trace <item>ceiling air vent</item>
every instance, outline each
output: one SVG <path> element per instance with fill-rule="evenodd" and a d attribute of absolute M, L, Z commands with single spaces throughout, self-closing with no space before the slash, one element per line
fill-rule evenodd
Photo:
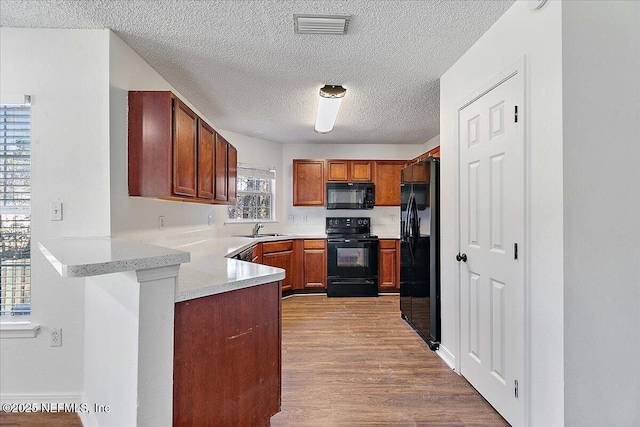
<path fill-rule="evenodd" d="M 332 34 L 341 35 L 346 34 L 349 23 L 350 16 L 342 15 L 316 15 L 294 14 L 294 33 L 299 34 Z"/>

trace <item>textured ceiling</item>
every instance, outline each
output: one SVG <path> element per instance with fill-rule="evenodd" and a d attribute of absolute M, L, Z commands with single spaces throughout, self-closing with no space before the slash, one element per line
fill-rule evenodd
<path fill-rule="evenodd" d="M 248 0 L 207 1 L 167 0 L 94 1 L 0 0 L 0 25 L 4 27 L 59 28 L 110 28 L 116 33 L 212 122 L 215 127 L 283 143 L 422 143 L 439 134 L 439 78 L 512 4 L 514 0 L 464 1 L 438 0 L 413 1 L 331 0 L 318 1 Z M 319 88 L 326 84 L 343 85 L 347 90 L 333 133 L 320 135 L 313 131 Z M 293 30 L 294 13 L 352 15 L 347 35 L 297 35 Z"/>

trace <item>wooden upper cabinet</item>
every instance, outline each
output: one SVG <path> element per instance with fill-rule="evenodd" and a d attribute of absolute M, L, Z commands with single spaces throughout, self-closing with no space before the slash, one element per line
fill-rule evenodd
<path fill-rule="evenodd" d="M 173 190 L 174 194 L 188 196 L 196 196 L 197 170 L 197 134 L 198 116 L 179 100 L 174 97 L 174 117 L 173 122 L 174 128 L 173 161 Z"/>
<path fill-rule="evenodd" d="M 409 163 L 415 163 L 420 161 L 428 157 L 435 157 L 439 158 L 440 156 L 440 146 L 437 146 L 432 149 L 424 153 L 423 153 L 410 161 Z"/>
<path fill-rule="evenodd" d="M 228 197 L 227 199 L 230 204 L 235 204 L 237 199 L 237 149 L 233 145 L 229 144 L 228 147 L 228 174 L 227 178 L 228 182 Z"/>
<path fill-rule="evenodd" d="M 228 201 L 228 174 L 227 170 L 228 166 L 228 143 L 221 135 L 216 133 L 215 150 L 215 166 L 214 170 L 215 178 L 215 200 L 220 201 Z"/>
<path fill-rule="evenodd" d="M 199 198 L 214 199 L 214 157 L 215 131 L 208 125 L 199 119 L 198 138 L 198 191 L 197 195 Z"/>
<path fill-rule="evenodd" d="M 327 181 L 356 181 L 371 182 L 373 177 L 372 170 L 372 161 L 368 160 L 326 160 Z"/>
<path fill-rule="evenodd" d="M 231 162 L 227 158 L 228 143 L 223 139 L 218 143 L 217 133 L 204 121 L 170 91 L 129 91 L 128 142 L 128 183 L 130 196 L 154 197 L 192 202 L 213 203 L 218 200 L 227 203 L 235 198 L 229 199 L 228 186 L 227 182 L 229 173 L 236 174 L 237 153 L 232 147 Z M 224 155 L 217 156 L 218 145 L 224 146 Z M 235 180 L 231 188 L 235 196 Z M 231 172 L 227 169 L 232 166 Z"/>
<path fill-rule="evenodd" d="M 128 140 L 128 179 L 129 195 L 133 196 L 156 197 L 167 197 L 173 195 L 173 95 L 169 92 L 145 92 L 131 91 L 129 95 Z"/>
<path fill-rule="evenodd" d="M 327 174 L 327 181 L 348 181 L 348 161 L 338 160 L 326 160 Z"/>
<path fill-rule="evenodd" d="M 324 206 L 325 202 L 325 160 L 293 159 L 293 206 Z"/>
<path fill-rule="evenodd" d="M 381 160 L 374 163 L 374 177 L 373 181 L 375 185 L 375 206 L 398 206 L 401 204 L 400 195 L 401 173 L 405 163 L 405 160 L 390 161 Z"/>
<path fill-rule="evenodd" d="M 373 177 L 372 170 L 372 161 L 368 160 L 354 160 L 349 162 L 349 172 L 348 181 L 358 181 L 371 182 Z"/>

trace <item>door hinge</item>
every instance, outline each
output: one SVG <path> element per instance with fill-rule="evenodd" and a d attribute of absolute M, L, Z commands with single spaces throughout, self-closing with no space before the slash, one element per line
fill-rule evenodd
<path fill-rule="evenodd" d="M 517 398 L 518 398 L 519 393 L 518 386 L 518 379 L 514 380 L 514 397 Z"/>
<path fill-rule="evenodd" d="M 514 243 L 514 260 L 517 260 L 518 258 L 518 244 L 516 243 Z"/>
<path fill-rule="evenodd" d="M 514 119 L 515 123 L 519 122 L 518 121 L 518 107 L 517 105 L 515 106 Z"/>

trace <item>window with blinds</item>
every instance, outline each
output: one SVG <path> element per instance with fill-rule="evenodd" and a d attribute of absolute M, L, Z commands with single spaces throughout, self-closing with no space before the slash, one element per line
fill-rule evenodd
<path fill-rule="evenodd" d="M 31 119 L 31 105 L 0 105 L 0 185 L 2 189 L 0 200 L 0 316 L 29 316 L 31 309 L 31 270 L 30 257 L 31 235 L 30 229 L 31 201 L 31 163 L 30 159 Z"/>
<path fill-rule="evenodd" d="M 239 164 L 237 170 L 237 200 L 236 205 L 228 208 L 228 220 L 233 221 L 244 221 L 271 220 L 275 219 L 274 204 L 275 169 L 260 166 L 256 166 Z"/>

